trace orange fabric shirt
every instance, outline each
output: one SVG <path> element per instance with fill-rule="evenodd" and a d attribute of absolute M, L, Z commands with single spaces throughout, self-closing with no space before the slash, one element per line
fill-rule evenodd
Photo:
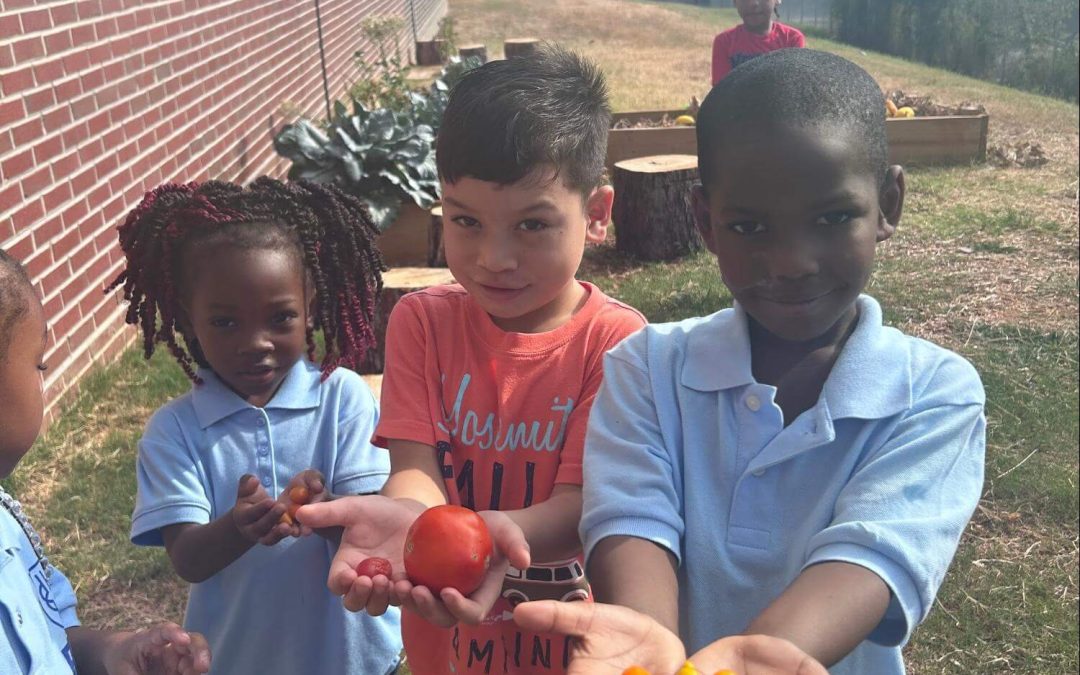
<path fill-rule="evenodd" d="M 584 439 L 589 410 L 601 383 L 603 354 L 646 323 L 641 313 L 608 297 L 592 284 L 580 282 L 589 293 L 586 302 L 567 323 L 551 331 L 535 334 L 502 332 L 460 286 L 438 286 L 405 296 L 393 310 L 388 324 L 380 419 L 374 443 L 385 447 L 389 438 L 429 444 L 436 449 L 451 502 L 477 510 L 517 510 L 548 499 L 556 483 L 581 485 Z M 414 675 L 445 675 L 449 673 L 564 673 L 567 640 L 561 636 L 533 634 L 518 630 L 510 617 L 514 605 L 526 599 L 584 600 L 589 594 L 579 559 L 541 565 L 508 575 L 502 596 L 483 625 L 441 629 L 408 612 L 403 612 L 402 631 L 410 666 Z"/>

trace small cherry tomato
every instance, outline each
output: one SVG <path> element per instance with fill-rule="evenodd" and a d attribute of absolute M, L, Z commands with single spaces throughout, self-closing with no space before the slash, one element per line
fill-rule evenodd
<path fill-rule="evenodd" d="M 700 675 L 700 672 L 688 659 L 680 668 L 676 673 L 676 675 Z"/>
<path fill-rule="evenodd" d="M 307 487 L 303 486 L 297 486 L 290 489 L 289 496 L 290 501 L 298 505 L 303 505 L 308 503 L 310 499 L 310 493 Z"/>
<path fill-rule="evenodd" d="M 635 665 L 633 665 L 623 671 L 622 675 L 651 675 L 647 670 L 642 667 Z"/>
<path fill-rule="evenodd" d="M 372 578 L 378 575 L 382 575 L 390 579 L 392 574 L 392 565 L 388 559 L 376 557 L 372 557 L 364 560 L 359 563 L 356 568 L 356 573 L 360 576 L 370 577 Z"/>
<path fill-rule="evenodd" d="M 476 512 L 463 507 L 452 505 L 442 505 L 427 509 L 414 522 L 407 533 L 404 548 L 404 565 L 409 579 L 413 584 L 427 586 L 436 596 L 444 588 L 454 588 L 467 596 L 479 587 L 490 565 L 492 550 L 492 541 L 486 523 Z"/>

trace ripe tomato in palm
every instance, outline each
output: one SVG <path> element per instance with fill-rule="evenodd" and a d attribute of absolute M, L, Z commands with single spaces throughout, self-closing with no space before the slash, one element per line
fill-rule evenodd
<path fill-rule="evenodd" d="M 492 550 L 492 540 L 484 520 L 472 510 L 454 505 L 443 505 L 427 509 L 414 522 L 407 533 L 404 548 L 404 564 L 408 578 L 413 584 L 427 586 L 436 596 L 444 588 L 454 588 L 467 596 L 479 587 L 490 565 Z"/>
<path fill-rule="evenodd" d="M 359 576 L 374 577 L 381 574 L 389 579 L 392 575 L 392 566 L 389 560 L 384 558 L 372 557 L 364 560 L 359 563 L 356 568 L 356 572 Z"/>

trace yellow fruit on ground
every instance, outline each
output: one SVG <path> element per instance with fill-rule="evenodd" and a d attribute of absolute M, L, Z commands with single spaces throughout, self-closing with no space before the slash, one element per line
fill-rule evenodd
<path fill-rule="evenodd" d="M 897 115 L 898 109 L 895 103 L 891 99 L 886 99 L 885 103 L 887 115 L 889 117 L 893 117 Z"/>
<path fill-rule="evenodd" d="M 914 118 L 916 115 L 915 110 L 908 106 L 904 106 L 897 110 L 897 116 L 907 118 Z"/>
<path fill-rule="evenodd" d="M 695 120 L 693 116 L 687 115 L 680 115 L 674 120 L 676 125 L 689 126 L 695 126 Z"/>

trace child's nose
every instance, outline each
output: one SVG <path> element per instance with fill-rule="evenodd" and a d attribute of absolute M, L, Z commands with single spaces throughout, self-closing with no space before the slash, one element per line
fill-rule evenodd
<path fill-rule="evenodd" d="M 267 352 L 273 350 L 273 344 L 268 332 L 262 331 L 258 331 L 248 335 L 241 345 L 241 353 L 247 354 Z"/>
<path fill-rule="evenodd" d="M 517 266 L 517 253 L 513 244 L 500 237 L 490 237 L 480 245 L 478 264 L 485 269 L 492 272 L 502 272 L 513 271 Z"/>
<path fill-rule="evenodd" d="M 818 273 L 819 269 L 818 257 L 813 248 L 798 242 L 782 242 L 772 247 L 768 252 L 767 266 L 771 277 L 775 279 L 794 280 L 801 279 Z"/>

